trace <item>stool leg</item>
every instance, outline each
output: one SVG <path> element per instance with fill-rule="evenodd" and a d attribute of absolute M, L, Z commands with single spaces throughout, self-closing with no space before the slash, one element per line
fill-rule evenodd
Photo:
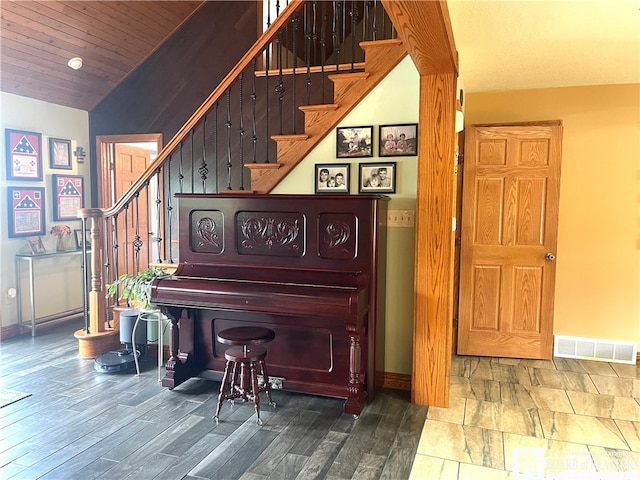
<path fill-rule="evenodd" d="M 233 363 L 233 369 L 230 381 L 230 391 L 232 395 L 238 390 L 238 385 L 237 387 L 236 383 L 238 363 L 234 362 Z M 235 396 L 232 396 L 233 397 L 229 400 L 234 404 L 234 400 Z"/>
<path fill-rule="evenodd" d="M 230 368 L 233 362 L 233 368 L 235 372 L 235 362 L 227 361 L 223 377 L 221 384 L 220 390 L 217 407 L 215 414 L 213 418 L 218 425 L 219 421 L 219 415 L 222 405 L 224 401 L 227 397 L 224 392 L 226 383 L 228 380 Z"/>
<path fill-rule="evenodd" d="M 250 384 L 251 380 L 250 375 L 251 372 L 247 370 L 249 366 L 246 362 L 241 362 L 240 369 L 240 381 L 239 392 L 241 395 L 242 401 L 245 402 L 249 399 L 247 395 L 250 390 Z"/>
<path fill-rule="evenodd" d="M 277 404 L 272 400 L 271 393 L 271 387 L 266 367 L 266 364 L 264 360 L 259 360 L 259 364 L 261 371 L 265 384 L 262 391 L 265 391 L 269 402 L 269 405 L 275 408 Z"/>
<path fill-rule="evenodd" d="M 256 367 L 256 362 L 252 361 L 250 364 L 250 368 L 252 383 L 252 387 L 253 397 L 257 419 L 257 425 L 264 425 L 260 417 L 260 402 L 259 395 L 260 391 L 258 383 Z"/>

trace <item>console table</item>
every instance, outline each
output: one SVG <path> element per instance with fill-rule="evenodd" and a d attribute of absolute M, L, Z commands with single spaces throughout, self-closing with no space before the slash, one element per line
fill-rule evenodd
<path fill-rule="evenodd" d="M 40 260 L 69 256 L 81 256 L 80 274 L 86 265 L 86 263 L 82 257 L 83 250 L 70 250 L 68 251 L 60 251 L 48 252 L 40 254 L 22 253 L 16 254 L 15 261 L 17 292 L 17 310 L 19 334 L 21 334 L 23 327 L 30 328 L 32 336 L 36 336 L 36 322 L 44 323 L 72 317 L 82 315 L 84 311 L 84 306 L 64 311 L 41 317 L 36 317 L 36 313 L 35 304 L 36 300 L 35 281 L 35 271 Z M 26 261 L 28 269 L 29 289 L 30 323 L 23 322 L 22 315 L 22 284 L 21 263 Z M 83 274 L 77 287 L 82 288 L 82 284 Z M 87 250 L 87 255 L 91 252 Z"/>

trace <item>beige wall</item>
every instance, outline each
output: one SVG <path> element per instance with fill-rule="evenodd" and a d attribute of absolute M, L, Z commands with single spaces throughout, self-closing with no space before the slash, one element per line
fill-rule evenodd
<path fill-rule="evenodd" d="M 414 251 L 415 247 L 415 228 L 388 227 L 385 365 L 384 371 L 411 375 L 412 367 Z M 410 57 L 406 57 L 340 124 L 340 126 L 374 126 L 374 151 L 378 152 L 378 126 L 389 124 L 414 123 L 418 122 L 418 109 L 419 77 Z M 389 209 L 398 210 L 415 210 L 416 190 L 416 157 L 391 157 L 377 158 L 377 153 L 371 158 L 364 158 L 347 162 L 344 158 L 336 159 L 336 136 L 334 130 L 276 188 L 272 193 L 314 194 L 314 165 L 318 163 L 351 163 L 350 194 L 358 194 L 358 162 L 393 161 L 397 163 L 397 181 L 395 194 L 390 194 Z"/>
<path fill-rule="evenodd" d="M 64 107 L 5 93 L 0 93 L 0 126 L 2 130 L 0 149 L 5 159 L 5 136 L 3 131 L 7 128 L 37 132 L 42 134 L 43 182 L 6 181 L 6 160 L 0 163 L 0 326 L 17 325 L 17 315 L 16 300 L 8 299 L 7 292 L 10 287 L 21 289 L 23 300 L 23 321 L 28 321 L 29 307 L 27 301 L 29 294 L 27 279 L 17 286 L 15 276 L 15 254 L 29 252 L 25 237 L 9 238 L 7 216 L 7 186 L 24 186 L 45 187 L 46 234 L 41 237 L 47 251 L 55 251 L 56 238 L 48 233 L 54 224 L 67 224 L 73 229 L 80 229 L 80 221 L 53 221 L 53 201 L 51 193 L 52 174 L 79 174 L 85 177 L 85 206 L 90 200 L 90 187 L 88 113 L 80 110 Z M 37 296 L 36 315 L 43 316 L 82 306 L 80 263 L 80 256 L 67 256 L 37 261 L 35 288 Z M 50 137 L 70 139 L 72 152 L 78 146 L 82 146 L 87 153 L 86 162 L 80 166 L 72 155 L 72 170 L 54 170 L 49 167 L 48 141 Z M 69 249 L 76 249 L 73 237 L 67 238 Z M 21 262 L 25 268 L 27 262 Z M 27 271 L 23 268 L 25 278 Z"/>
<path fill-rule="evenodd" d="M 640 342 L 640 84 L 543 89 L 489 93 L 467 94 L 465 100 L 465 124 L 536 121 L 541 120 L 562 120 L 564 124 L 561 180 L 554 327 L 554 334 L 604 339 Z"/>

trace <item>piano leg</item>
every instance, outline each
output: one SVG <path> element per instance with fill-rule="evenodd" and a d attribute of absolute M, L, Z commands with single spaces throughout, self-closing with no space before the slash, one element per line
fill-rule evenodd
<path fill-rule="evenodd" d="M 160 310 L 170 319 L 170 357 L 166 364 L 165 376 L 162 380 L 162 385 L 171 389 L 179 385 L 185 381 L 199 373 L 195 367 L 193 358 L 194 346 L 193 320 L 186 309 L 164 307 Z"/>
<path fill-rule="evenodd" d="M 364 407 L 367 395 L 361 380 L 361 358 L 362 352 L 359 332 L 354 328 L 347 327 L 350 339 L 349 383 L 347 389 L 348 397 L 344 407 L 344 412 L 348 414 L 359 415 Z"/>

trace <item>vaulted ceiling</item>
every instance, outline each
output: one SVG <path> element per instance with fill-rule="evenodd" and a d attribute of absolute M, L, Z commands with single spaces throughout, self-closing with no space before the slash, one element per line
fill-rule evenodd
<path fill-rule="evenodd" d="M 147 58 L 201 5 L 201 1 L 24 1 L 2 0 L 0 4 L 0 91 L 89 111 L 133 70 Z M 76 71 L 66 64 L 72 57 L 82 57 L 84 67 Z"/>
<path fill-rule="evenodd" d="M 460 84 L 467 92 L 620 83 L 640 83 L 640 0 L 539 1 L 523 0 L 447 0 L 456 46 L 459 52 Z M 6 92 L 89 111 L 202 5 L 203 1 L 100 1 L 0 0 L 0 91 Z M 68 59 L 77 56 L 84 58 L 84 65 L 79 71 L 67 67 Z"/>

